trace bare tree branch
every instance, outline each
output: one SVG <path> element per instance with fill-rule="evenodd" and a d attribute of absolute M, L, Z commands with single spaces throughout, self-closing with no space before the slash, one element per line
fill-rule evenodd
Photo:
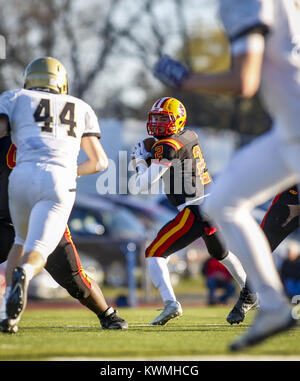
<path fill-rule="evenodd" d="M 70 21 L 71 5 L 71 0 L 66 0 L 64 8 L 62 13 L 63 15 L 63 26 L 65 33 L 70 45 L 71 60 L 73 76 L 77 79 L 73 83 L 73 93 L 78 96 L 79 92 L 78 86 L 82 83 L 82 78 L 79 61 L 80 54 L 79 53 L 79 45 L 76 40 L 73 28 Z"/>
<path fill-rule="evenodd" d="M 188 44 L 189 39 L 188 32 L 187 23 L 184 10 L 184 4 L 186 4 L 187 3 L 182 0 L 175 0 L 176 11 L 177 15 L 177 20 L 178 20 L 177 24 L 179 27 L 179 34 L 182 38 L 183 42 L 183 52 L 184 60 L 189 68 L 190 66 L 191 68 L 191 61 L 192 63 L 189 47 L 189 42 Z"/>
<path fill-rule="evenodd" d="M 89 71 L 82 82 L 80 82 L 78 90 L 78 96 L 82 96 L 84 94 L 104 67 L 107 59 L 112 49 L 116 39 L 113 35 L 115 29 L 113 24 L 113 20 L 114 12 L 121 0 L 111 0 L 111 5 L 107 15 L 106 21 L 103 29 L 100 28 L 98 35 L 100 40 L 101 38 L 104 43 L 102 49 L 100 49 L 98 54 L 94 68 Z"/>
<path fill-rule="evenodd" d="M 160 30 L 160 23 L 157 19 L 155 14 L 153 10 L 154 9 L 155 1 L 149 1 L 146 8 L 147 12 L 149 13 L 149 17 L 151 25 L 151 31 L 156 40 L 156 46 L 155 53 L 157 57 L 161 57 L 163 54 L 164 47 L 166 42 L 166 39 L 164 35 Z M 162 0 L 157 0 L 160 1 Z"/>

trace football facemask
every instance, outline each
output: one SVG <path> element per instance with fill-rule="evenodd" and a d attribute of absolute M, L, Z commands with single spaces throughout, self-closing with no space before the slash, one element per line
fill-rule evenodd
<path fill-rule="evenodd" d="M 154 103 L 148 115 L 147 129 L 148 135 L 155 136 L 167 136 L 177 134 L 182 131 L 185 125 L 186 121 L 186 112 L 185 108 L 181 102 L 174 98 L 169 97 L 165 97 L 160 99 Z"/>

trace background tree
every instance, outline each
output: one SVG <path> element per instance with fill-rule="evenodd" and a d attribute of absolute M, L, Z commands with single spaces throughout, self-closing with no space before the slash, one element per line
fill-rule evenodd
<path fill-rule="evenodd" d="M 210 126 L 217 129 L 229 128 L 244 134 L 259 134 L 269 128 L 269 120 L 256 97 L 252 100 L 241 100 L 227 96 L 199 95 L 185 93 L 165 87 L 152 76 L 152 66 L 163 53 L 168 53 L 182 60 L 195 71 L 214 72 L 225 70 L 230 64 L 228 43 L 217 18 L 215 0 L 84 0 L 27 0 L 22 2 L 18 0 L 0 0 L 0 34 L 6 37 L 7 53 L 7 60 L 0 60 L 0 91 L 22 86 L 23 80 L 22 75 L 25 67 L 33 58 L 43 55 L 54 56 L 62 61 L 68 70 L 71 94 L 82 98 L 91 104 L 101 117 L 128 118 L 144 119 L 149 108 L 158 97 L 172 94 L 183 101 L 187 107 L 189 115 L 189 124 L 196 126 Z"/>

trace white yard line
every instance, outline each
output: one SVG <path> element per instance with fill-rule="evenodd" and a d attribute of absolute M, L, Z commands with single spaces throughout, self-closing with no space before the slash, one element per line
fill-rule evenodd
<path fill-rule="evenodd" d="M 138 358 L 124 358 L 86 357 L 55 357 L 46 359 L 49 361 L 103 361 L 107 362 L 114 361 L 300 361 L 300 356 L 289 356 L 277 355 L 273 356 L 269 355 L 213 355 L 209 356 L 188 356 L 172 357 Z"/>

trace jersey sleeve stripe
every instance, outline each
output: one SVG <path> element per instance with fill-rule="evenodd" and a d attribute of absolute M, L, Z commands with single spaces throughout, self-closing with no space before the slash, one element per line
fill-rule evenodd
<path fill-rule="evenodd" d="M 263 24 L 256 24 L 251 26 L 250 26 L 243 30 L 238 33 L 230 38 L 230 42 L 232 43 L 232 42 L 237 40 L 240 38 L 252 33 L 260 33 L 264 36 L 266 36 L 269 32 L 269 27 Z"/>
<path fill-rule="evenodd" d="M 101 138 L 101 137 L 100 133 L 92 132 L 90 133 L 83 133 L 82 137 L 95 136 L 99 138 Z"/>
<path fill-rule="evenodd" d="M 171 146 L 177 151 L 181 149 L 184 145 L 183 144 L 179 142 L 174 139 L 162 139 L 160 140 L 154 144 L 152 148 L 160 144 L 167 144 Z"/>

